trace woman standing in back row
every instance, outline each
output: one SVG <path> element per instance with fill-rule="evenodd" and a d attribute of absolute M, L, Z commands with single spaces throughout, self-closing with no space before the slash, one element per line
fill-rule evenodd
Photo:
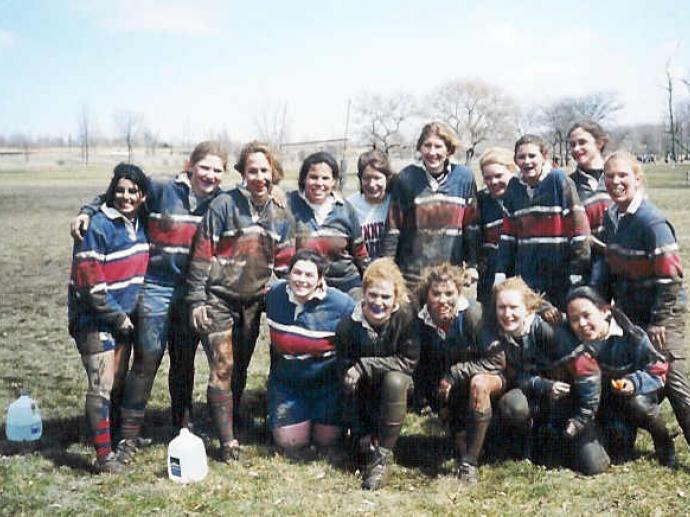
<path fill-rule="evenodd" d="M 124 469 L 112 449 L 111 436 L 111 391 L 124 380 L 135 329 L 135 309 L 149 258 L 149 247 L 140 215 L 140 210 L 147 197 L 148 183 L 143 171 L 137 166 L 121 163 L 115 169 L 103 203 L 93 217 L 80 242 L 75 243 L 68 299 L 69 331 L 76 343 L 88 378 L 88 388 L 85 399 L 85 412 L 96 451 L 98 471 L 116 473 Z"/>
<path fill-rule="evenodd" d="M 173 426 L 177 429 L 189 425 L 191 418 L 194 371 L 194 357 L 199 337 L 190 324 L 184 299 L 185 287 L 184 283 L 192 240 L 209 204 L 220 193 L 220 184 L 227 165 L 227 152 L 216 141 L 204 141 L 195 146 L 182 172 L 172 179 L 163 181 L 147 178 L 148 196 L 142 208 L 147 234 L 151 243 L 150 258 L 141 292 L 137 314 L 137 327 L 147 331 L 137 333 L 134 348 L 134 361 L 123 387 L 122 414 L 122 442 L 118 445 L 119 459 L 126 463 L 133 459 L 140 441 L 140 432 L 154 380 L 166 348 L 169 344 L 170 364 L 169 385 Z M 81 208 L 81 213 L 72 221 L 72 236 L 78 240 L 102 201 L 101 197 Z"/>
<path fill-rule="evenodd" d="M 383 254 L 394 257 L 411 291 L 415 291 L 425 267 L 438 265 L 445 262 L 455 265 L 468 267 L 467 274 L 476 281 L 477 246 L 478 229 L 476 219 L 476 185 L 473 174 L 466 167 L 451 163 L 450 158 L 459 146 L 459 140 L 450 128 L 439 122 L 431 122 L 424 126 L 417 141 L 416 149 L 421 155 L 422 165 L 409 165 L 400 172 L 393 187 Z"/>
<path fill-rule="evenodd" d="M 394 176 L 387 155 L 379 150 L 371 150 L 360 155 L 357 166 L 360 185 L 360 192 L 351 195 L 348 200 L 356 209 L 361 226 L 364 242 L 371 260 L 378 258 L 381 254 L 387 219 L 390 200 L 390 192 L 391 182 Z"/>
<path fill-rule="evenodd" d="M 339 289 L 357 300 L 361 297 L 362 275 L 369 262 L 369 258 L 364 242 L 359 218 L 353 205 L 344 199 L 339 191 L 340 171 L 336 161 L 333 156 L 325 152 L 319 152 L 310 155 L 304 160 L 299 171 L 298 190 L 288 194 L 288 205 L 295 219 L 295 250 L 312 249 L 323 255 L 330 263 L 324 277 L 329 286 Z"/>
<path fill-rule="evenodd" d="M 242 183 L 231 190 L 223 192 L 210 204 L 195 238 L 187 281 L 188 292 L 185 299 L 189 303 L 192 325 L 200 333 L 209 364 L 209 375 L 207 398 L 213 424 L 220 440 L 222 459 L 227 462 L 239 459 L 239 444 L 234 435 L 233 425 L 246 381 L 247 370 L 258 336 L 261 313 L 264 309 L 264 298 L 274 272 L 285 272 L 293 249 L 292 233 L 293 225 L 292 217 L 280 199 L 276 197 L 274 186 L 282 180 L 282 168 L 266 144 L 259 142 L 251 142 L 243 147 L 236 168 L 242 175 Z"/>
<path fill-rule="evenodd" d="M 515 161 L 520 170 L 520 175 L 511 179 L 502 200 L 506 212 L 499 247 L 495 283 L 499 283 L 508 276 L 520 276 L 533 291 L 543 292 L 548 302 L 564 310 L 564 297 L 569 287 L 581 283 L 590 272 L 590 228 L 573 181 L 560 169 L 549 169 L 548 145 L 540 136 L 526 134 L 515 143 Z"/>
<path fill-rule="evenodd" d="M 686 439 L 690 444 L 690 385 L 684 320 L 688 296 L 682 284 L 682 268 L 677 240 L 673 226 L 643 194 L 643 169 L 634 157 L 625 152 L 618 151 L 609 156 L 604 165 L 604 178 L 607 190 L 614 204 L 606 212 L 602 239 L 606 245 L 606 253 L 597 260 L 604 263 L 594 269 L 593 284 L 638 326 L 646 331 L 653 345 L 666 356 L 669 362 L 669 371 L 665 391 Z"/>
<path fill-rule="evenodd" d="M 612 203 L 605 186 L 603 170 L 604 164 L 603 152 L 609 140 L 608 135 L 598 123 L 590 120 L 584 120 L 575 123 L 568 132 L 568 141 L 571 154 L 577 164 L 577 168 L 570 176 L 574 183 L 588 219 L 592 235 L 591 242 L 592 260 L 593 266 L 596 262 L 595 257 L 604 253 L 605 247 L 601 239 L 604 228 L 604 219 L 606 211 Z"/>

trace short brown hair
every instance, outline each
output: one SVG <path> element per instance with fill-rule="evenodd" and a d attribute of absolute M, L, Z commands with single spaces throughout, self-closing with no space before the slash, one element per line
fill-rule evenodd
<path fill-rule="evenodd" d="M 340 186 L 340 170 L 337 162 L 333 156 L 329 153 L 324 151 L 320 151 L 309 155 L 304 160 L 300 168 L 298 179 L 298 187 L 300 191 L 304 191 L 307 176 L 311 167 L 321 163 L 325 163 L 330 168 L 335 184 L 334 190 L 338 190 Z"/>
<path fill-rule="evenodd" d="M 602 126 L 593 120 L 585 119 L 576 122 L 568 131 L 567 136 L 569 138 L 572 132 L 579 128 L 592 135 L 598 147 L 602 153 L 609 142 L 609 135 L 602 127 Z"/>
<path fill-rule="evenodd" d="M 458 137 L 452 129 L 442 122 L 435 121 L 426 124 L 422 129 L 416 144 L 416 150 L 420 151 L 423 144 L 429 137 L 434 136 L 438 137 L 445 143 L 449 156 L 454 154 L 460 145 L 460 141 Z"/>
<path fill-rule="evenodd" d="M 272 183 L 277 184 L 284 178 L 284 171 L 279 161 L 270 148 L 268 143 L 257 141 L 251 141 L 242 147 L 238 160 L 233 167 L 243 176 L 249 155 L 256 153 L 260 153 L 264 154 L 272 170 Z"/>
<path fill-rule="evenodd" d="M 363 276 L 363 291 L 366 291 L 374 282 L 381 281 L 391 282 L 394 287 L 395 302 L 399 304 L 405 303 L 409 300 L 407 288 L 403 277 L 398 267 L 392 258 L 385 257 L 374 260 L 367 268 Z"/>
<path fill-rule="evenodd" d="M 357 168 L 357 172 L 360 183 L 360 192 L 361 190 L 361 182 L 363 174 L 366 168 L 370 167 L 384 175 L 386 178 L 386 190 L 390 192 L 390 181 L 394 173 L 391 167 L 388 155 L 379 150 L 371 150 L 361 154 L 358 159 Z"/>
<path fill-rule="evenodd" d="M 417 295 L 420 307 L 426 304 L 429 290 L 434 282 L 443 282 L 450 281 L 455 284 L 458 290 L 459 294 L 463 293 L 465 282 L 465 274 L 464 269 L 458 266 L 454 266 L 447 262 L 436 265 L 427 267 L 422 271 L 421 278 L 417 288 Z"/>
<path fill-rule="evenodd" d="M 537 145 L 539 149 L 541 154 L 545 157 L 549 156 L 549 148 L 548 144 L 545 139 L 540 136 L 532 134 L 525 134 L 520 137 L 516 142 L 514 148 L 514 154 L 517 154 L 518 148 L 523 145 L 530 144 Z"/>
<path fill-rule="evenodd" d="M 223 170 L 227 170 L 228 153 L 227 152 L 218 141 L 212 141 L 203 141 L 196 145 L 189 158 L 189 163 L 192 167 L 207 156 L 210 155 L 218 156 L 222 160 Z"/>

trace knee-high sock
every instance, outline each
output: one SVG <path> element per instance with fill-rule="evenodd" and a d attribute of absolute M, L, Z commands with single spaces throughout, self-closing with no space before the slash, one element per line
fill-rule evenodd
<path fill-rule="evenodd" d="M 230 442 L 234 439 L 233 432 L 233 401 L 231 391 L 209 386 L 207 389 L 207 398 L 209 407 L 210 415 L 219 437 L 221 444 L 225 444 Z"/>
<path fill-rule="evenodd" d="M 470 423 L 469 438 L 467 445 L 467 450 L 462 459 L 467 462 L 476 465 L 484 443 L 487 431 L 491 421 L 492 415 L 492 411 L 490 407 L 486 411 L 472 410 Z"/>
<path fill-rule="evenodd" d="M 122 408 L 121 413 L 121 438 L 126 439 L 133 439 L 139 437 L 144 418 L 144 410 L 135 410 Z"/>
<path fill-rule="evenodd" d="M 96 451 L 97 457 L 102 458 L 107 456 L 112 450 L 110 420 L 110 403 L 108 399 L 100 396 L 87 394 L 85 401 L 85 414 L 91 431 L 92 439 Z"/>

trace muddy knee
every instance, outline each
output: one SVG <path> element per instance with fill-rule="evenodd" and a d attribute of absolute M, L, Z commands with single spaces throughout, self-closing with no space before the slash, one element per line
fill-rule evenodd
<path fill-rule="evenodd" d="M 114 355 L 112 351 L 86 355 L 82 355 L 82 362 L 87 374 L 88 384 L 87 395 L 109 399 L 114 383 Z"/>
<path fill-rule="evenodd" d="M 491 407 L 490 400 L 491 394 L 500 390 L 501 386 L 501 381 L 497 376 L 481 375 L 476 375 L 471 379 L 470 390 L 470 399 L 472 406 L 476 409 L 480 409 L 485 410 Z"/>
<path fill-rule="evenodd" d="M 229 331 L 215 333 L 209 334 L 208 339 L 212 357 L 210 366 L 212 382 L 216 381 L 223 384 L 229 383 L 232 377 L 233 363 L 233 353 L 232 332 Z"/>

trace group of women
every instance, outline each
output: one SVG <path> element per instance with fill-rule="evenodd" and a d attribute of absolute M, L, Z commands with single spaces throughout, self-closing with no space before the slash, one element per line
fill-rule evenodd
<path fill-rule="evenodd" d="M 362 154 L 357 165 L 361 191 L 345 200 L 339 192 L 340 171 L 331 154 L 320 152 L 306 157 L 299 171 L 298 190 L 285 195 L 276 185 L 283 177 L 282 167 L 268 146 L 254 141 L 244 147 L 235 166 L 243 181 L 225 192 L 219 188 L 228 155 L 213 141 L 197 145 L 182 175 L 163 184 L 147 178 L 136 165 L 118 165 L 106 194 L 83 208 L 71 227 L 76 240 L 70 294 L 70 328 L 87 372 L 86 418 L 91 426 L 99 470 L 117 472 L 135 456 L 152 383 L 167 345 L 171 359 L 169 383 L 174 426 L 190 425 L 195 350 L 200 340 L 209 360 L 208 407 L 224 461 L 236 461 L 241 451 L 234 430 L 263 311 L 270 329 L 271 363 L 267 386 L 268 420 L 275 445 L 291 457 L 301 457 L 313 446 L 326 451 L 345 448 L 363 464 L 363 488 L 376 489 L 385 485 L 408 404 L 436 412 L 448 425 L 457 454 L 456 474 L 467 483 L 478 482 L 477 466 L 487 439 L 504 453 L 547 463 L 564 462 L 589 475 L 605 471 L 611 459 L 631 455 L 638 427 L 650 431 L 660 463 L 672 467 L 675 462 L 674 444 L 658 405 L 667 395 L 686 438 L 690 438 L 690 399 L 683 330 L 685 302 L 678 248 L 672 226 L 644 196 L 641 167 L 632 156 L 619 151 L 604 159 L 606 133 L 594 122 L 582 121 L 568 133 L 576 170 L 572 175 L 550 167 L 546 142 L 534 135 L 521 136 L 513 151 L 491 147 L 478 162 L 486 188 L 478 193 L 471 170 L 449 162 L 460 142 L 449 128 L 435 121 L 424 126 L 416 145 L 422 161 L 394 174 L 385 155 L 375 150 Z M 121 440 L 112 447 L 111 420 L 116 421 Z M 477 301 L 465 294 L 466 286 L 477 280 Z M 130 348 L 135 358 L 127 371 Z"/>

